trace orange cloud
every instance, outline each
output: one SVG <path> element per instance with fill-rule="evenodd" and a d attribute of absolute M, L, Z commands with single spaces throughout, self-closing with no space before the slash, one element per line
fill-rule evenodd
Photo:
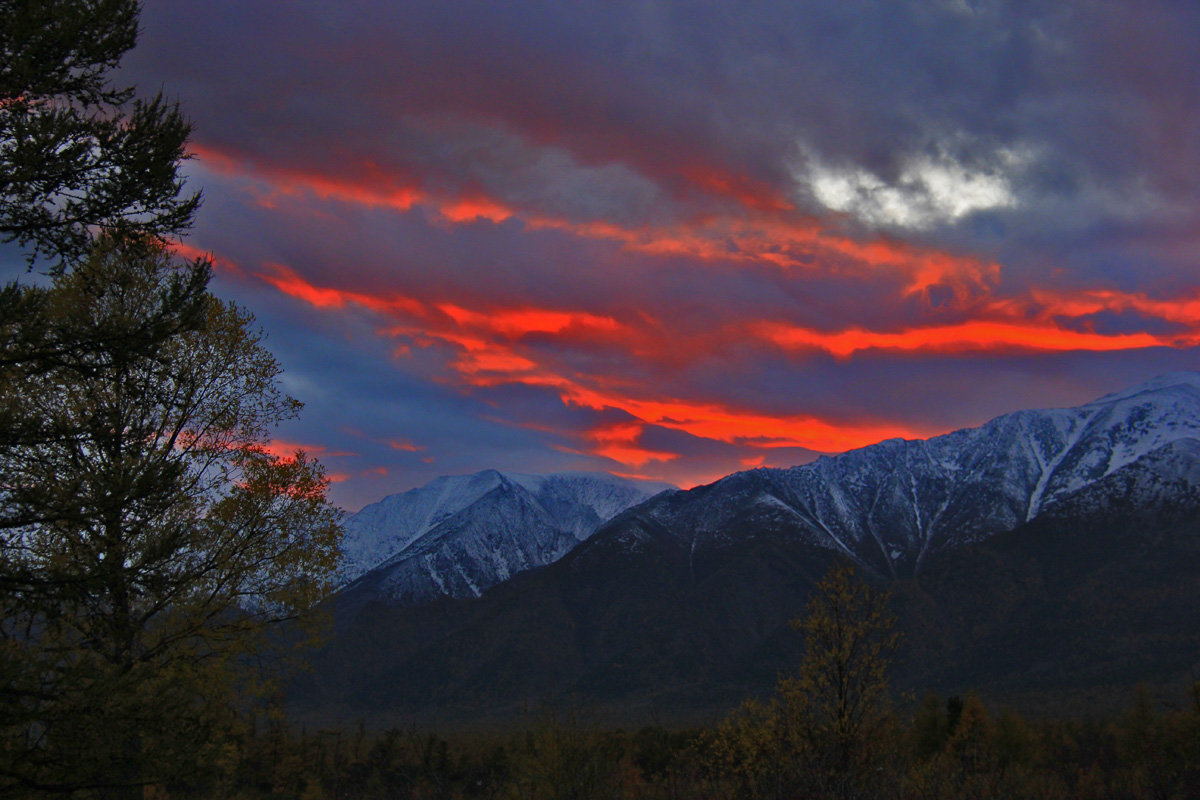
<path fill-rule="evenodd" d="M 188 143 L 188 157 L 198 159 L 208 170 L 226 175 L 236 175 L 245 172 L 239 161 L 234 157 L 216 148 L 210 147 L 193 141 Z"/>
<path fill-rule="evenodd" d="M 720 404 L 677 400 L 642 399 L 591 390 L 580 386 L 565 386 L 562 395 L 566 402 L 599 410 L 614 408 L 623 410 L 646 423 L 685 432 L 700 438 L 765 448 L 782 447 L 797 447 L 834 452 L 850 449 L 894 437 L 916 438 L 928 433 L 897 425 L 828 421 L 809 415 L 776 415 L 728 407 Z"/>
<path fill-rule="evenodd" d="M 243 160 L 204 145 L 192 144 L 189 152 L 204 163 L 207 168 L 221 174 L 265 179 L 271 186 L 270 191 L 258 198 L 260 204 L 268 208 L 273 208 L 278 198 L 284 196 L 299 196 L 308 193 L 322 199 L 330 199 L 371 207 L 385 207 L 400 211 L 407 211 L 424 199 L 425 193 L 411 181 L 405 181 L 368 163 L 355 165 L 363 175 L 358 180 L 299 170 L 264 166 Z"/>
<path fill-rule="evenodd" d="M 580 311 L 566 311 L 537 308 L 507 308 L 478 311 L 470 310 L 457 305 L 446 303 L 437 305 L 438 310 L 447 315 L 462 327 L 490 331 L 511 339 L 534 333 L 558 334 L 572 328 L 599 331 L 616 331 L 622 326 L 613 318 Z"/>
<path fill-rule="evenodd" d="M 1072 292 L 1057 291 L 1034 287 L 1022 297 L 993 301 L 987 308 L 997 314 L 1045 319 L 1057 317 L 1081 317 L 1106 311 L 1118 313 L 1132 311 L 1151 317 L 1186 326 L 1200 327 L 1200 291 L 1188 296 L 1166 300 L 1154 299 L 1143 293 L 1127 293 L 1109 289 L 1083 290 Z"/>
<path fill-rule="evenodd" d="M 454 367 L 464 376 L 484 373 L 496 375 L 516 375 L 533 372 L 539 368 L 537 362 L 515 352 L 506 346 L 482 339 L 466 336 L 457 336 L 446 331 L 438 335 L 444 340 L 458 345 L 464 352 L 454 363 Z"/>
<path fill-rule="evenodd" d="M 423 315 L 428 308 L 420 301 L 396 294 L 380 297 L 364 293 L 317 286 L 305 280 L 288 267 L 278 264 L 268 264 L 272 272 L 258 273 L 258 277 L 290 296 L 304 301 L 318 308 L 341 308 L 351 304 L 355 304 L 377 312 L 388 314 L 399 313 Z"/>
<path fill-rule="evenodd" d="M 439 212 L 447 220 L 454 223 L 462 223 L 471 222 L 482 219 L 497 223 L 502 222 L 514 216 L 516 212 L 511 208 L 495 200 L 483 197 L 447 201 L 441 204 Z"/>
<path fill-rule="evenodd" d="M 946 287 L 960 304 L 979 296 L 987 296 L 1000 276 L 1000 265 L 992 261 L 925 248 L 881 236 L 863 241 L 837 232 L 821 221 L 790 211 L 760 211 L 754 208 L 744 216 L 703 216 L 666 225 L 625 227 L 609 222 L 593 221 L 581 222 L 528 213 L 522 216 L 528 228 L 560 230 L 584 238 L 613 240 L 629 251 L 659 256 L 683 256 L 699 260 L 754 264 L 818 274 L 825 272 L 862 278 L 894 275 L 902 282 L 904 296 L 919 294 L 937 286 Z"/>
<path fill-rule="evenodd" d="M 208 259 L 214 267 L 225 272 L 237 275 L 243 274 L 240 268 L 230 260 L 219 256 L 182 241 L 173 241 L 168 244 L 169 249 L 184 259 L 191 261 Z"/>
<path fill-rule="evenodd" d="M 471 380 L 471 385 L 486 386 L 516 383 L 555 390 L 565 404 L 599 411 L 622 410 L 641 423 L 681 431 L 700 438 L 760 448 L 796 447 L 833 452 L 859 447 L 889 438 L 922 438 L 936 432 L 899 425 L 821 419 L 811 415 L 776 415 L 725 406 L 719 403 L 637 397 L 625 386 L 626 391 L 606 390 L 547 371 Z M 592 377 L 589 383 L 604 384 L 604 379 Z"/>
<path fill-rule="evenodd" d="M 696 185 L 714 194 L 734 200 L 747 208 L 765 211 L 791 211 L 795 209 L 794 205 L 770 187 L 741 176 L 724 173 L 707 167 L 698 167 L 682 170 L 683 177 Z"/>
<path fill-rule="evenodd" d="M 983 317 L 949 324 L 913 326 L 897 331 L 876 331 L 858 327 L 835 331 L 823 331 L 782 323 L 761 323 L 752 328 L 758 336 L 783 348 L 822 350 L 842 359 L 862 351 L 875 349 L 897 351 L 943 353 L 989 350 L 993 351 L 1018 350 L 1037 352 L 1089 351 L 1098 352 L 1160 347 L 1189 347 L 1200 344 L 1200 293 L 1173 299 L 1153 299 L 1144 294 L 1102 289 L 1082 289 L 1071 292 L 1034 288 L 1021 296 L 989 300 L 976 310 Z M 1133 312 L 1179 326 L 1184 329 L 1174 333 L 1131 332 L 1127 333 L 1100 333 L 1089 329 L 1086 318 L 1102 312 L 1122 313 Z M 1067 326 L 1067 320 L 1082 320 L 1085 325 Z"/>
<path fill-rule="evenodd" d="M 445 326 L 440 329 L 399 325 L 384 330 L 387 335 L 409 337 L 422 348 L 449 344 L 459 352 L 452 366 L 460 375 L 476 385 L 495 385 L 495 378 L 473 376 L 502 375 L 508 376 L 529 373 L 537 370 L 539 364 L 529 358 L 519 354 L 507 343 L 492 341 L 485 337 L 469 333 L 464 333 L 452 326 Z"/>
<path fill-rule="evenodd" d="M 351 182 L 308 175 L 280 176 L 274 181 L 272 194 L 260 197 L 260 203 L 269 208 L 274 206 L 279 196 L 297 196 L 309 192 L 322 199 L 331 199 L 371 207 L 384 207 L 399 211 L 407 211 L 423 199 L 424 194 L 415 187 L 405 186 L 394 188 L 374 188 Z"/>
<path fill-rule="evenodd" d="M 527 341 L 530 334 L 593 345 L 603 341 L 629 359 L 661 361 L 681 358 L 684 365 L 730 343 L 754 338 L 789 351 L 821 351 L 846 360 L 871 349 L 911 353 L 1112 351 L 1162 346 L 1189 346 L 1200 343 L 1200 297 L 1166 301 L 1108 291 L 1086 290 L 1074 293 L 1035 291 L 1021 298 L 989 299 L 972 305 L 979 317 L 939 324 L 913 324 L 894 330 L 873 330 L 861 325 L 828 332 L 786 322 L 734 321 L 691 350 L 663 337 L 657 320 L 643 315 L 626 322 L 579 309 L 470 306 L 464 303 L 426 302 L 399 295 L 374 295 L 313 285 L 284 266 L 276 265 L 261 277 L 290 295 L 321 309 L 337 309 L 357 305 L 394 319 L 380 334 L 408 339 L 401 349 L 448 347 L 454 354 L 448 363 L 451 378 L 467 389 L 521 384 L 553 391 L 567 405 L 599 411 L 620 410 L 632 418 L 627 424 L 582 432 L 578 452 L 604 456 L 634 469 L 679 457 L 642 446 L 641 438 L 647 425 L 676 430 L 700 438 L 763 450 L 788 446 L 835 453 L 894 437 L 917 438 L 940 433 L 881 420 L 858 420 L 769 412 L 703 398 L 671 396 L 665 385 L 637 384 L 629 378 L 581 372 L 562 361 L 561 348 L 548 355 Z M 909 259 L 913 277 L 944 284 L 960 278 L 965 293 L 984 291 L 993 274 L 987 263 L 974 261 L 969 269 L 956 259 L 908 250 L 903 246 L 882 242 L 870 245 L 878 259 Z M 1108 334 L 1066 324 L 1060 317 L 1081 317 L 1105 310 L 1134 310 L 1195 328 L 1178 335 L 1138 332 Z"/>
<path fill-rule="evenodd" d="M 351 303 L 403 317 L 410 314 L 420 318 L 420 326 L 408 321 L 382 330 L 386 335 L 410 337 L 419 347 L 449 345 L 459 352 L 450 365 L 464 385 L 479 388 L 514 384 L 553 389 L 566 404 L 597 410 L 622 410 L 642 423 L 685 432 L 698 437 L 758 447 L 801 447 L 825 451 L 839 451 L 898 436 L 912 437 L 928 433 L 897 425 L 825 421 L 809 415 L 776 415 L 728 407 L 718 403 L 653 397 L 653 387 L 622 386 L 603 376 L 571 375 L 540 359 L 534 351 L 521 347 L 520 336 L 527 332 L 561 333 L 582 325 L 608 331 L 618 324 L 608 318 L 587 313 L 540 309 L 503 309 L 493 313 L 444 304 L 431 308 L 410 299 L 380 298 L 314 286 L 282 267 L 273 274 L 264 278 L 291 295 L 320 308 L 339 308 Z M 672 455 L 639 448 L 627 429 L 604 438 L 589 439 L 595 450 L 634 466 Z M 655 352 L 664 346 L 652 330 L 643 345 L 647 351 Z"/>
<path fill-rule="evenodd" d="M 861 351 L 876 349 L 882 350 L 950 353 L 983 350 L 1070 351 L 1115 351 L 1160 346 L 1177 346 L 1196 343 L 1196 336 L 1185 341 L 1143 333 L 1108 335 L 1064 329 L 1051 324 L 968 321 L 957 324 L 909 328 L 898 332 L 883 332 L 854 328 L 831 333 L 781 324 L 766 323 L 756 327 L 759 335 L 785 349 L 806 349 L 823 350 L 839 358 L 848 358 Z"/>
<path fill-rule="evenodd" d="M 316 445 L 304 445 L 286 442 L 278 440 L 273 440 L 261 446 L 262 450 L 275 457 L 288 459 L 293 457 L 297 451 L 302 451 L 308 454 L 318 455 L 326 449 L 322 446 Z"/>

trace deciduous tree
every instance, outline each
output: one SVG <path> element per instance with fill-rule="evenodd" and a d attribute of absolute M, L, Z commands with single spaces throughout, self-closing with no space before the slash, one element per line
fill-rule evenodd
<path fill-rule="evenodd" d="M 12 283 L 0 289 L 0 794 L 75 793 L 135 797 L 148 784 L 186 780 L 212 759 L 251 684 L 251 656 L 264 650 L 271 627 L 301 615 L 324 593 L 336 557 L 339 531 L 321 468 L 301 454 L 280 458 L 265 447 L 273 427 L 299 408 L 278 386 L 279 366 L 263 346 L 249 314 L 208 294 L 209 263 L 180 263 L 165 247 L 165 239 L 190 227 L 200 196 L 185 193 L 179 171 L 190 126 L 175 105 L 158 96 L 145 101 L 111 80 L 112 71 L 136 40 L 140 4 L 134 0 L 0 0 L 0 242 L 14 242 L 55 277 L 52 287 Z"/>
<path fill-rule="evenodd" d="M 825 789 L 840 797 L 857 796 L 865 778 L 881 758 L 889 688 L 888 673 L 900 636 L 894 631 L 895 619 L 888 607 L 888 594 L 857 579 L 850 564 L 841 564 L 830 571 L 815 587 L 805 618 L 792 621 L 791 626 L 804 634 L 805 653 L 797 675 L 781 682 L 781 694 L 806 732 L 814 762 Z"/>
<path fill-rule="evenodd" d="M 888 750 L 888 670 L 899 641 L 884 593 L 856 579 L 852 568 L 848 564 L 836 566 L 814 588 L 805 617 L 790 623 L 805 635 L 805 653 L 797 674 L 780 679 L 778 696 L 767 703 L 749 701 L 724 721 L 707 742 L 711 768 L 732 783 L 734 796 L 776 798 L 804 796 L 850 798 L 879 796 L 891 773 L 882 767 Z"/>
<path fill-rule="evenodd" d="M 247 685 L 247 656 L 264 646 L 264 629 L 305 612 L 326 590 L 338 547 L 337 513 L 326 501 L 326 482 L 318 465 L 299 454 L 284 459 L 265 448 L 275 424 L 294 415 L 299 405 L 279 389 L 279 369 L 245 312 L 206 293 L 207 263 L 182 264 L 153 239 L 104 238 L 77 267 L 58 276 L 50 288 L 18 287 L 15 298 L 30 312 L 4 324 L 7 343 L 50 356 L 0 359 L 0 604 L 0 787 L 21 791 L 101 789 L 111 793 L 184 778 L 203 762 L 236 708 L 235 699 Z"/>

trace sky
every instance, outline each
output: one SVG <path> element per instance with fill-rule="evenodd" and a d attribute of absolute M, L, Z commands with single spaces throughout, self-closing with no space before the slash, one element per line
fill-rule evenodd
<path fill-rule="evenodd" d="M 795 0 L 404 2 L 253 0 L 155 0 L 144 5 L 140 42 L 123 63 L 122 78 L 177 99 L 195 125 L 185 174 L 206 200 L 182 251 L 215 259 L 214 291 L 252 311 L 284 369 L 283 384 L 306 408 L 276 433 L 281 452 L 300 446 L 325 464 L 334 501 L 350 510 L 441 476 L 490 468 L 531 473 L 582 469 L 661 479 L 688 487 L 757 466 L 788 466 L 888 438 L 933 436 L 1021 408 L 1077 405 L 1162 373 L 1200 365 L 1200 3 Z"/>

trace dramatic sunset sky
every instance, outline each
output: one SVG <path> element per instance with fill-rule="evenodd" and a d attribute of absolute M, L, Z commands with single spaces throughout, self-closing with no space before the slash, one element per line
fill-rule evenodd
<path fill-rule="evenodd" d="M 334 500 L 350 509 L 441 476 L 494 468 L 513 471 L 601 470 L 693 485 L 754 466 L 785 466 L 890 437 L 927 437 L 1021 408 L 1074 405 L 1164 372 L 1200 367 L 1200 3 L 779 0 L 409 1 L 153 0 L 144 6 L 142 37 L 122 73 L 144 90 L 176 96 L 195 124 L 188 181 L 206 200 L 184 251 L 213 254 L 218 269 L 214 290 L 253 311 L 305 412 L 279 431 L 279 447 L 303 446 L 327 465 Z"/>

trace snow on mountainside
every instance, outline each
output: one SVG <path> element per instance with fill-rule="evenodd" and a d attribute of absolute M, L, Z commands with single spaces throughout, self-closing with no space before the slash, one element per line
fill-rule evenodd
<path fill-rule="evenodd" d="M 1179 470 L 1181 480 L 1196 476 L 1195 443 L 1200 441 L 1200 374 L 1180 373 L 1165 376 L 1076 408 L 1020 411 L 997 418 L 977 428 L 961 430 L 926 440 L 892 440 L 788 469 L 762 469 L 734 474 L 711 485 L 662 497 L 614 520 L 592 540 L 618 540 L 628 547 L 667 533 L 691 548 L 719 546 L 732 537 L 765 534 L 793 536 L 844 553 L 876 572 L 897 576 L 917 573 L 926 556 L 942 547 L 978 540 L 1016 527 L 1099 480 L 1162 450 L 1173 457 L 1159 460 Z"/>
<path fill-rule="evenodd" d="M 490 470 L 471 475 L 442 477 L 421 488 L 388 497 L 359 511 L 346 520 L 341 579 L 347 590 L 402 603 L 423 602 L 440 596 L 477 597 L 484 589 L 519 572 L 555 561 L 616 514 L 671 486 L 664 484 L 636 481 L 600 473 L 563 473 L 540 476 L 508 474 Z"/>
<path fill-rule="evenodd" d="M 500 473 L 487 471 L 473 475 L 440 477 L 425 486 L 389 496 L 376 503 L 367 506 L 349 517 L 344 523 L 343 558 L 341 573 L 342 582 L 348 582 L 401 550 L 446 517 L 469 506 L 496 485 Z"/>

